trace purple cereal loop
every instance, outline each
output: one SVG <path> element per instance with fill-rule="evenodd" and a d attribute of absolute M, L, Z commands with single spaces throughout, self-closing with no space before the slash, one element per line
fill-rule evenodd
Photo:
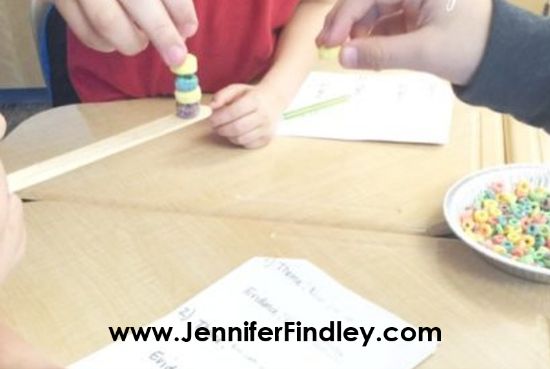
<path fill-rule="evenodd" d="M 201 104 L 198 103 L 194 104 L 176 104 L 176 115 L 179 117 L 183 119 L 190 119 L 194 118 L 199 115 L 200 109 L 200 105 Z"/>

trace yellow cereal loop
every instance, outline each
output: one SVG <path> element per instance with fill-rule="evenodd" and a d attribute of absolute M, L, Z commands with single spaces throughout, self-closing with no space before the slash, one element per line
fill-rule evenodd
<path fill-rule="evenodd" d="M 474 220 L 479 223 L 484 223 L 488 221 L 489 217 L 489 215 L 487 211 L 483 210 L 476 210 L 474 214 Z"/>
<path fill-rule="evenodd" d="M 489 199 L 485 199 L 487 200 L 483 200 L 483 208 L 488 210 L 496 208 L 498 208 L 498 202 L 495 200 Z"/>
<path fill-rule="evenodd" d="M 325 48 L 327 47 L 320 47 L 318 51 L 320 60 L 333 61 L 338 61 L 341 48 L 342 47 Z"/>
<path fill-rule="evenodd" d="M 521 181 L 517 184 L 516 189 L 521 192 L 529 192 L 531 187 L 529 182 L 525 180 L 524 180 L 522 181 Z"/>
<path fill-rule="evenodd" d="M 497 201 L 502 202 L 509 204 L 511 204 L 516 203 L 517 199 L 518 198 L 514 195 L 510 193 L 502 193 L 497 195 Z"/>
<path fill-rule="evenodd" d="M 497 207 L 493 208 L 490 208 L 489 211 L 489 215 L 492 217 L 498 217 L 502 215 L 502 211 Z"/>
<path fill-rule="evenodd" d="M 521 244 L 526 248 L 530 248 L 534 246 L 535 244 L 535 239 L 533 236 L 529 235 L 525 235 L 521 237 L 520 244 Z"/>
<path fill-rule="evenodd" d="M 200 102 L 202 97 L 202 93 L 200 87 L 198 87 L 193 90 L 188 92 L 175 91 L 175 97 L 176 101 L 180 104 L 187 104 L 185 105 L 198 103 Z"/>
<path fill-rule="evenodd" d="M 514 244 L 520 243 L 519 242 L 522 238 L 522 237 L 521 233 L 511 232 L 513 233 L 509 233 L 507 237 L 508 237 L 508 240 Z"/>
<path fill-rule="evenodd" d="M 198 62 L 196 56 L 192 54 L 187 54 L 185 61 L 182 65 L 174 67 L 171 68 L 171 71 L 175 74 L 179 76 L 192 75 L 197 73 L 198 69 Z"/>

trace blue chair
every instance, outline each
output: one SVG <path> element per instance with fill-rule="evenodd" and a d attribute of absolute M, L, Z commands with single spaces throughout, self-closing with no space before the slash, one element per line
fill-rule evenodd
<path fill-rule="evenodd" d="M 53 6 L 43 1 L 36 0 L 32 0 L 31 5 L 31 18 L 33 33 L 37 50 L 39 56 L 42 73 L 48 92 L 51 101 L 51 88 L 50 69 L 47 44 L 46 39 L 46 29 L 47 17 Z"/>
<path fill-rule="evenodd" d="M 59 106 L 76 103 L 80 101 L 71 83 L 68 75 L 67 64 L 66 26 L 65 22 L 54 6 L 39 0 L 32 0 L 31 15 L 35 40 L 38 48 L 38 52 L 43 75 L 48 91 L 51 102 L 53 106 Z"/>

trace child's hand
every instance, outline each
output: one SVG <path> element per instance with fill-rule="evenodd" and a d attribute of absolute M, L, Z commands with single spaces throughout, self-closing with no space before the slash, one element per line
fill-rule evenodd
<path fill-rule="evenodd" d="M 54 2 L 59 11 L 80 40 L 88 46 L 97 50 L 106 52 L 117 51 L 126 55 L 134 55 L 144 50 L 150 40 L 159 51 L 166 63 L 171 66 L 181 64 L 185 58 L 187 51 L 185 44 L 185 39 L 193 35 L 197 29 L 197 20 L 193 0 L 49 0 Z"/>
<path fill-rule="evenodd" d="M 341 63 L 348 68 L 383 69 L 388 68 L 407 68 L 434 73 L 456 84 L 466 85 L 481 62 L 488 38 L 492 9 L 492 0 L 340 0 L 326 19 L 325 25 L 317 40 L 318 45 L 329 46 L 343 45 L 340 57 Z M 384 30 L 385 36 L 378 36 L 377 28 Z"/>
<path fill-rule="evenodd" d="M 219 135 L 225 137 L 234 144 L 250 149 L 259 148 L 268 144 L 274 136 L 276 125 L 280 118 L 285 106 L 277 96 L 261 85 L 256 86 L 237 84 L 227 87 L 215 94 L 210 105 L 214 111 L 210 121 L 215 132 Z"/>
<path fill-rule="evenodd" d="M 7 187 L 5 172 L 1 162 L 0 163 L 0 283 L 4 280 L 8 273 L 23 255 L 26 236 L 24 226 L 21 201 L 15 196 L 10 194 Z M 0 114 L 0 138 L 3 137 L 5 130 L 5 123 L 4 118 Z"/>

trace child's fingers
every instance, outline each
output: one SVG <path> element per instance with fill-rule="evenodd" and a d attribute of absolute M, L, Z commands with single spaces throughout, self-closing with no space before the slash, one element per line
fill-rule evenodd
<path fill-rule="evenodd" d="M 241 97 L 250 90 L 250 86 L 239 84 L 234 84 L 224 88 L 216 93 L 213 97 L 210 103 L 210 107 L 215 110 L 220 108 L 225 105 L 229 104 Z"/>
<path fill-rule="evenodd" d="M 180 33 L 184 38 L 188 38 L 194 35 L 198 28 L 198 22 L 194 4 L 192 0 L 163 0 L 164 4 Z"/>
<path fill-rule="evenodd" d="M 166 64 L 170 66 L 175 66 L 183 63 L 187 54 L 187 50 L 183 38 L 178 31 L 164 5 L 160 0 L 120 0 L 126 10 L 155 46 L 163 58 Z"/>
<path fill-rule="evenodd" d="M 215 111 L 210 118 L 210 122 L 214 128 L 233 122 L 248 115 L 253 113 L 257 110 L 258 104 L 256 100 L 252 97 L 247 95 L 234 102 Z"/>
<path fill-rule="evenodd" d="M 370 35 L 394 35 L 404 33 L 407 31 L 406 24 L 402 10 L 401 12 L 395 13 L 390 16 L 381 17 L 377 22 Z"/>
<path fill-rule="evenodd" d="M 256 114 L 250 114 L 237 120 L 221 126 L 216 129 L 216 133 L 223 137 L 227 137 L 231 138 L 240 136 L 252 131 L 257 128 L 261 126 L 261 122 Z"/>
<path fill-rule="evenodd" d="M 258 139 L 249 143 L 243 146 L 247 149 L 256 149 L 264 147 L 271 141 L 272 137 L 273 136 L 268 135 L 264 135 Z"/>
<path fill-rule="evenodd" d="M 366 37 L 370 35 L 376 24 L 379 16 L 378 12 L 374 10 L 368 12 L 363 18 L 354 23 L 350 32 L 350 38 Z"/>
<path fill-rule="evenodd" d="M 140 52 L 145 48 L 147 41 L 128 17 L 124 10 L 117 1 L 109 0 L 80 0 L 81 6 L 92 25 L 97 32 L 113 46 L 116 50 L 125 55 L 134 55 Z"/>
<path fill-rule="evenodd" d="M 80 40 L 89 47 L 102 52 L 111 52 L 115 50 L 115 48 L 95 30 L 88 19 L 85 15 L 83 10 L 77 1 L 73 0 L 56 0 L 55 3 L 56 7 L 71 29 Z"/>
<path fill-rule="evenodd" d="M 372 69 L 376 70 L 392 68 L 404 68 L 416 70 L 426 70 L 429 62 L 427 52 L 430 42 L 431 36 L 428 30 L 422 29 L 410 33 L 393 36 L 378 36 L 353 40 L 346 44 L 343 48 L 340 55 L 340 61 L 343 66 L 349 68 Z"/>
<path fill-rule="evenodd" d="M 423 4 L 424 0 L 409 0 L 403 3 L 403 9 L 406 27 L 407 31 L 411 31 L 416 29 L 420 27 L 421 23 L 420 15 L 421 13 L 421 8 Z"/>
<path fill-rule="evenodd" d="M 259 127 L 245 134 L 235 137 L 229 138 L 230 141 L 236 145 L 238 145 L 246 147 L 249 145 L 265 136 L 267 133 L 265 128 L 261 127 Z"/>
<path fill-rule="evenodd" d="M 353 25 L 374 9 L 374 0 L 340 0 L 327 17 L 325 23 L 323 30 L 319 38 L 319 42 L 324 45 L 329 47 L 341 45 L 350 35 Z"/>

